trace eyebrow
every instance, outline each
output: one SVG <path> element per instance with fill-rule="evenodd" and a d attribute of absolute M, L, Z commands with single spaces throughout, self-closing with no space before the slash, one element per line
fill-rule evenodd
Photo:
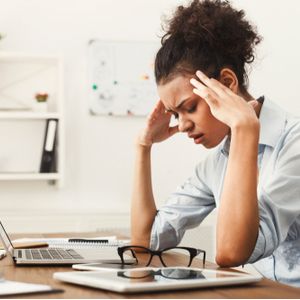
<path fill-rule="evenodd" d="M 184 103 L 190 99 L 190 97 L 189 97 L 185 99 L 180 102 L 181 103 L 174 108 L 178 110 L 179 108 L 180 110 L 180 108 Z M 174 111 L 170 109 L 166 109 L 167 112 L 172 112 Z"/>

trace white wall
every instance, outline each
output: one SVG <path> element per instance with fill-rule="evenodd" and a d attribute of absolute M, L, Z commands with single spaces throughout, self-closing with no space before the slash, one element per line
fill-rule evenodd
<path fill-rule="evenodd" d="M 92 38 L 131 40 L 156 40 L 160 32 L 161 16 L 182 2 L 174 0 L 114 0 L 42 0 L 0 0 L 0 32 L 5 34 L 6 38 L 0 42 L 0 51 L 22 52 L 36 54 L 60 54 L 64 57 L 65 77 L 66 158 L 65 186 L 59 190 L 40 182 L 0 182 L 1 219 L 5 220 L 11 230 L 16 231 L 89 230 L 114 226 L 119 227 L 129 225 L 128 221 L 134 153 L 134 139 L 138 131 L 144 124 L 144 118 L 114 118 L 89 115 L 86 93 L 86 51 L 87 41 Z M 299 79 L 298 71 L 300 67 L 299 59 L 300 45 L 298 30 L 300 26 L 300 2 L 296 0 L 277 1 L 261 0 L 234 0 L 236 6 L 246 9 L 249 17 L 254 22 L 265 39 L 259 50 L 259 58 L 250 77 L 250 91 L 256 96 L 267 95 L 290 111 L 300 114 Z M 153 166 L 155 193 L 158 203 L 162 202 L 169 193 L 191 173 L 196 163 L 208 153 L 179 134 L 171 140 L 154 147 Z"/>

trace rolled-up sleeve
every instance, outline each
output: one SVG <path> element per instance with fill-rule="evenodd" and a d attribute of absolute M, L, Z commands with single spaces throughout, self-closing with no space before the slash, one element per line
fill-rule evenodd
<path fill-rule="evenodd" d="M 186 230 L 198 226 L 203 220 L 215 207 L 215 201 L 211 190 L 205 182 L 204 184 L 204 178 L 208 179 L 212 167 L 210 159 L 206 159 L 196 167 L 194 175 L 187 180 L 182 186 L 178 187 L 176 191 L 170 195 L 165 204 L 158 210 L 152 227 L 150 245 L 151 248 L 156 250 L 178 245 L 180 242 Z"/>
<path fill-rule="evenodd" d="M 262 183 L 258 193 L 259 201 L 259 215 L 260 219 L 259 232 L 254 250 L 247 263 L 253 263 L 263 258 L 270 256 L 281 243 L 288 238 L 289 230 L 300 215 L 300 127 L 298 123 L 279 143 L 277 151 L 274 150 L 268 167 L 268 171 L 265 177 L 265 182 Z"/>

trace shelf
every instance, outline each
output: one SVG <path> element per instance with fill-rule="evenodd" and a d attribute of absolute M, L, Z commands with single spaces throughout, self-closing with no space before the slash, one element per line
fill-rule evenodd
<path fill-rule="evenodd" d="M 56 173 L 0 173 L 0 180 L 57 180 L 61 178 L 60 174 Z"/>
<path fill-rule="evenodd" d="M 13 53 L 9 52 L 5 52 L 1 51 L 0 56 L 0 60 L 1 62 L 10 63 L 20 62 L 21 63 L 31 62 L 36 63 L 47 63 L 52 64 L 57 62 L 57 60 L 61 58 L 61 56 L 53 55 L 38 55 L 26 53 L 17 52 Z"/>
<path fill-rule="evenodd" d="M 44 119 L 60 119 L 60 115 L 61 114 L 57 113 L 37 112 L 27 111 L 22 112 L 18 111 L 19 112 L 13 111 L 14 112 L 10 111 L 8 112 L 0 111 L 0 119 Z"/>
<path fill-rule="evenodd" d="M 0 115 L 2 143 L 0 156 L 3 161 L 2 171 L 0 169 L 0 181 L 27 181 L 25 182 L 36 181 L 41 182 L 48 181 L 50 185 L 55 185 L 60 188 L 64 178 L 64 158 L 65 154 L 64 139 L 64 116 L 63 109 L 64 95 L 63 90 L 64 86 L 63 75 L 64 74 L 62 57 L 55 55 L 38 55 L 27 53 L 10 53 L 0 52 L 1 80 L 3 86 L 6 90 L 1 95 L 2 110 L 0 107 Z M 49 118 L 58 120 L 58 125 L 55 134 L 55 164 L 54 173 L 39 173 L 39 166 L 43 153 L 47 127 Z M 47 100 L 47 105 L 39 104 L 34 100 L 37 93 L 46 93 L 50 96 Z"/>

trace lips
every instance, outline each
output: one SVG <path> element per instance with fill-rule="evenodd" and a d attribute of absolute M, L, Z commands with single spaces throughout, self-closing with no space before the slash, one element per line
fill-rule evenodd
<path fill-rule="evenodd" d="M 187 135 L 190 137 L 188 138 L 191 138 L 196 139 L 203 136 L 205 134 L 201 133 L 199 134 L 190 135 L 192 134 Z"/>
<path fill-rule="evenodd" d="M 197 144 L 201 143 L 203 140 L 204 134 L 202 133 L 199 134 L 189 135 L 189 139 L 190 138 L 194 139 L 194 142 Z"/>

